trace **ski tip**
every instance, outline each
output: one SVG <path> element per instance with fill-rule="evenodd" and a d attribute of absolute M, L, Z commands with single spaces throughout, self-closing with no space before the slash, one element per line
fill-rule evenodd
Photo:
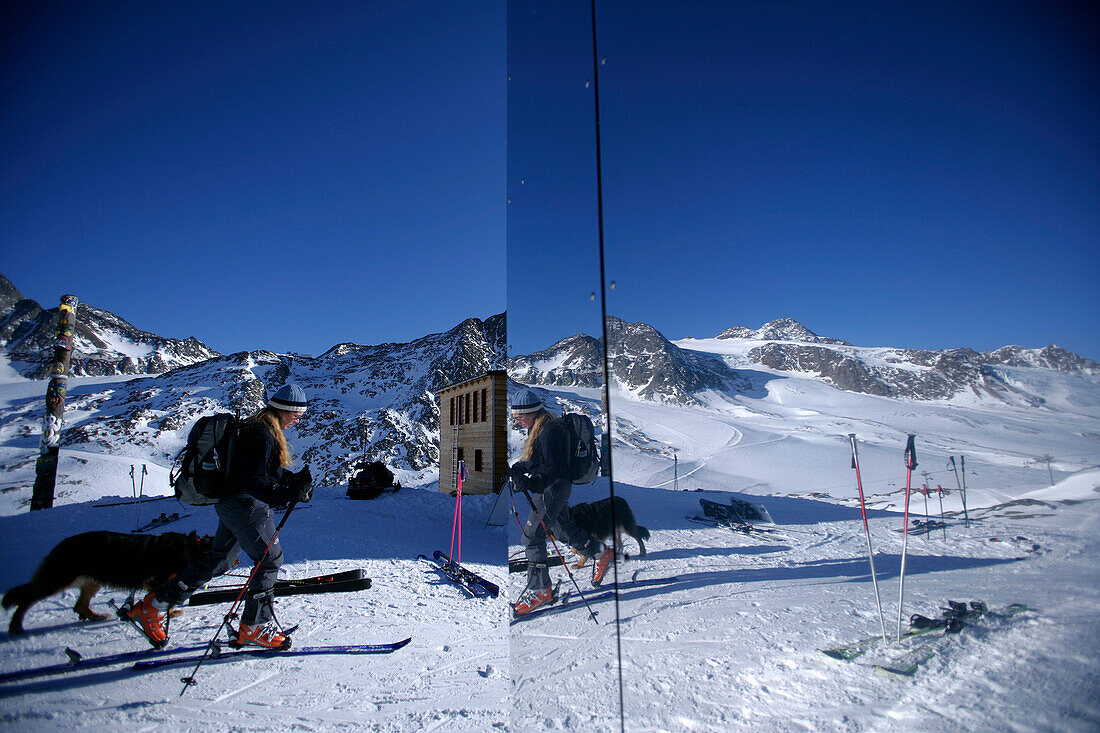
<path fill-rule="evenodd" d="M 393 649 L 396 650 L 404 647 L 408 645 L 412 641 L 412 637 L 408 637 L 394 644 L 393 645 Z"/>

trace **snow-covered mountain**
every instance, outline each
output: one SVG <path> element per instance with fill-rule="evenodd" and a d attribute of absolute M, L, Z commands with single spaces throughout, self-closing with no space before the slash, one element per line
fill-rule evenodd
<path fill-rule="evenodd" d="M 611 375 L 617 388 L 645 399 L 684 404 L 699 404 L 697 393 L 707 390 L 739 392 L 750 388 L 748 382 L 718 358 L 701 352 L 686 350 L 672 343 L 650 325 L 643 323 L 630 323 L 608 316 L 608 337 L 611 344 L 609 366 Z M 581 334 L 560 341 L 549 348 L 531 355 L 514 357 L 510 363 L 509 375 L 513 380 L 526 384 L 590 387 L 602 384 L 601 340 Z"/>
<path fill-rule="evenodd" d="M 153 374 L 196 363 L 220 355 L 194 337 L 182 340 L 163 337 L 139 329 L 111 312 L 81 302 L 78 308 L 71 373 L 75 375 Z M 25 298 L 10 280 L 0 273 L 0 349 L 7 352 L 14 368 L 28 378 L 48 377 L 57 327 L 58 307 L 45 310 L 36 301 Z"/>
<path fill-rule="evenodd" d="M 504 347 L 505 314 L 482 321 L 471 317 L 445 333 L 432 334 L 408 343 L 391 343 L 374 346 L 342 344 L 315 358 L 256 351 L 220 356 L 153 377 L 86 384 L 70 388 L 61 446 L 124 455 L 148 455 L 165 465 L 184 443 L 188 429 L 199 416 L 222 410 L 248 415 L 262 407 L 268 395 L 290 380 L 306 391 L 310 406 L 304 418 L 288 433 L 299 462 L 307 464 L 321 486 L 346 483 L 354 463 L 365 456 L 387 463 L 407 485 L 434 481 L 438 460 L 439 407 L 433 394 L 443 386 L 473 378 L 500 364 Z M 3 423 L 32 430 L 42 401 L 32 399 L 3 415 Z"/>
<path fill-rule="evenodd" d="M 770 322 L 757 329 L 731 327 L 712 339 L 684 339 L 673 343 L 648 324 L 627 322 L 609 316 L 608 331 L 611 342 L 610 372 L 616 388 L 645 399 L 685 404 L 700 404 L 700 393 L 712 390 L 740 395 L 751 391 L 761 371 L 810 375 L 838 389 L 849 392 L 912 400 L 989 399 L 1008 404 L 1043 405 L 1045 396 L 1007 377 L 1004 367 L 1048 369 L 1089 376 L 1100 373 L 1097 363 L 1052 345 L 1039 350 L 1010 346 L 984 353 L 965 348 L 938 351 L 854 346 L 844 340 L 819 336 L 789 317 Z M 520 383 L 552 386 L 592 387 L 602 383 L 601 340 L 580 333 L 533 354 L 512 358 L 509 375 Z"/>
<path fill-rule="evenodd" d="M 820 337 L 793 319 L 785 318 L 765 324 L 755 331 L 742 327 L 729 328 L 711 340 L 684 339 L 679 346 L 724 353 L 727 363 L 734 368 L 757 365 L 781 372 L 797 372 L 815 375 L 832 386 L 845 391 L 915 400 L 942 400 L 970 396 L 1020 404 L 1043 405 L 1044 397 L 1011 384 L 1001 367 L 1034 367 L 1087 375 L 1098 374 L 1097 363 L 1052 345 L 1039 350 L 1010 346 L 981 354 L 969 348 L 934 350 L 856 347 L 843 340 Z M 712 348 L 715 341 L 727 341 L 726 345 Z"/>
<path fill-rule="evenodd" d="M 819 336 L 797 321 L 789 317 L 785 317 L 765 323 L 761 328 L 755 330 L 742 326 L 734 326 L 723 331 L 715 338 L 722 339 L 734 339 L 768 341 L 792 341 L 806 343 L 841 345 L 849 345 L 847 341 Z"/>

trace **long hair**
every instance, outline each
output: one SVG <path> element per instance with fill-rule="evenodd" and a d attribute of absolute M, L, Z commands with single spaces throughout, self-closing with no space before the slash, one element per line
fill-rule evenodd
<path fill-rule="evenodd" d="M 266 406 L 245 422 L 258 424 L 266 428 L 276 441 L 278 464 L 283 467 L 289 467 L 292 463 L 289 446 L 280 425 L 278 414 L 284 411 L 272 407 Z"/>
<path fill-rule="evenodd" d="M 529 432 L 521 460 L 526 461 L 530 460 L 534 452 L 538 437 L 541 433 L 554 419 L 553 415 L 548 411 L 544 409 L 540 409 L 536 414 L 535 419 Z"/>

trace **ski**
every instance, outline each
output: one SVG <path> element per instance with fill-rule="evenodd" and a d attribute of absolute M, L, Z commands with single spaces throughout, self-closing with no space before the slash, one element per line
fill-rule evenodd
<path fill-rule="evenodd" d="M 620 591 L 629 590 L 641 587 L 672 584 L 682 582 L 678 575 L 665 577 L 641 580 L 633 580 L 619 583 L 617 588 L 609 588 L 583 596 L 589 602 L 607 599 L 615 596 L 616 590 Z M 583 605 L 583 600 L 575 602 L 572 599 L 573 591 L 566 591 L 554 602 L 537 608 L 525 614 L 513 617 L 510 621 L 510 625 L 514 625 L 532 618 L 569 609 Z"/>
<path fill-rule="evenodd" d="M 912 676 L 917 670 L 921 664 L 930 659 L 950 644 L 950 640 L 945 634 L 926 644 L 919 645 L 909 650 L 904 654 L 888 662 L 873 664 L 875 668 L 892 674 L 904 676 Z"/>
<path fill-rule="evenodd" d="M 365 570 L 360 568 L 350 570 L 335 572 L 330 574 L 314 576 L 297 579 L 276 579 L 276 587 L 299 585 L 308 585 L 310 584 L 365 579 Z"/>
<path fill-rule="evenodd" d="M 526 558 L 509 560 L 509 573 L 522 572 L 528 570 L 528 562 Z M 547 561 L 547 567 L 554 567 L 566 565 L 566 560 L 558 555 L 550 555 Z"/>
<path fill-rule="evenodd" d="M 398 650 L 411 643 L 411 636 L 398 642 L 375 644 L 313 646 L 285 649 L 275 649 L 244 647 L 236 649 L 216 645 L 207 657 L 207 661 L 225 661 L 251 657 L 264 657 L 357 654 L 387 654 Z M 140 660 L 136 661 L 132 667 L 136 670 L 147 670 L 173 665 L 178 665 L 198 662 L 202 655 L 190 654 L 186 656 L 179 656 Z M 205 644 L 198 650 L 206 650 Z"/>
<path fill-rule="evenodd" d="M 136 504 L 140 504 L 168 499 L 174 499 L 174 496 L 158 496 L 156 497 L 145 497 L 120 501 L 94 504 L 91 506 L 94 508 L 125 506 L 130 506 Z"/>
<path fill-rule="evenodd" d="M 737 520 L 726 520 L 696 515 L 685 517 L 690 521 L 706 525 L 712 527 L 722 527 L 748 535 L 755 533 L 759 533 L 763 535 L 775 535 L 775 537 L 766 536 L 764 539 L 775 540 L 779 541 L 780 531 L 775 529 L 758 527 L 759 526 Z"/>
<path fill-rule="evenodd" d="M 279 597 L 307 594 L 334 593 L 359 591 L 371 588 L 372 582 L 370 578 L 315 583 L 304 583 L 278 586 L 274 587 L 274 596 Z M 188 601 L 188 605 L 195 606 L 235 601 L 240 594 L 241 588 L 233 589 L 229 589 L 209 591 L 193 594 Z"/>
<path fill-rule="evenodd" d="M 131 533 L 142 533 L 158 527 L 166 525 L 191 516 L 191 514 L 167 513 L 162 513 L 157 517 L 144 525 L 131 531 Z"/>
<path fill-rule="evenodd" d="M 176 654 L 204 651 L 208 645 L 203 644 L 173 649 L 147 649 L 96 657 L 85 658 L 71 648 L 66 648 L 67 662 L 0 674 L 0 683 L 22 680 L 36 677 L 49 676 L 149 659 Z"/>
<path fill-rule="evenodd" d="M 742 501 L 731 497 L 729 505 L 725 505 L 705 499 L 698 499 L 705 516 L 724 521 L 748 524 L 758 522 L 774 523 L 770 515 L 762 505 Z"/>
<path fill-rule="evenodd" d="M 276 580 L 275 586 L 307 585 L 331 582 L 361 579 L 365 577 L 365 570 L 360 568 L 335 572 L 327 574 L 302 578 L 281 578 Z M 203 588 L 202 592 L 227 589 L 233 587 L 239 590 L 239 586 L 212 586 L 208 585 Z M 245 575 L 226 575 L 221 578 L 238 577 L 245 578 Z"/>
<path fill-rule="evenodd" d="M 913 638 L 939 631 L 947 631 L 953 622 L 960 624 L 982 617 L 1001 618 L 1014 615 L 1028 608 L 1019 604 L 1013 604 L 1000 611 L 989 611 L 981 601 L 972 601 L 970 605 L 949 601 L 949 606 L 939 618 L 931 619 L 915 614 L 910 618 L 910 627 L 902 636 L 900 641 L 893 637 L 886 640 L 880 635 L 866 637 L 845 645 L 818 650 L 825 655 L 838 660 L 848 661 L 864 655 L 868 652 L 880 647 L 893 648 L 907 648 Z"/>
<path fill-rule="evenodd" d="M 875 668 L 891 674 L 902 676 L 913 676 L 922 664 L 931 659 L 951 645 L 951 636 L 960 631 L 969 620 L 988 619 L 1004 620 L 1028 610 L 1026 605 L 1013 603 L 999 611 L 990 611 L 984 608 L 977 609 L 960 618 L 966 619 L 956 627 L 948 626 L 944 635 L 910 649 L 899 656 L 873 665 Z"/>
<path fill-rule="evenodd" d="M 362 569 L 334 575 L 332 580 L 320 580 L 310 579 L 277 581 L 273 594 L 278 597 L 306 594 L 349 592 L 372 588 L 372 579 L 362 576 Z M 187 605 L 196 606 L 235 601 L 240 594 L 241 588 L 237 587 L 200 592 L 192 594 Z M 336 576 L 349 576 L 342 579 Z"/>
<path fill-rule="evenodd" d="M 437 564 L 436 569 L 449 580 L 455 583 L 474 596 L 487 596 L 498 597 L 500 587 L 465 568 L 461 564 L 454 562 L 444 553 L 438 550 L 433 553 L 433 559 Z M 428 560 L 427 556 L 420 554 L 417 559 Z"/>
<path fill-rule="evenodd" d="M 887 643 L 881 634 L 861 639 L 846 645 L 819 650 L 825 655 L 835 659 L 847 661 L 863 655 L 875 648 L 887 644 L 898 644 L 897 639 L 891 638 Z M 902 644 L 908 639 L 943 629 L 943 626 L 918 629 L 910 629 L 902 635 Z"/>
<path fill-rule="evenodd" d="M 835 659 L 847 661 L 857 658 L 878 647 L 908 648 L 912 638 L 943 630 L 953 631 L 960 627 L 963 619 L 976 617 L 987 611 L 985 604 L 979 601 L 971 602 L 970 606 L 948 600 L 948 604 L 939 618 L 931 619 L 915 613 L 910 619 L 910 627 L 898 640 L 897 637 L 886 639 L 881 635 L 866 637 L 847 645 L 819 650 L 827 656 Z"/>
<path fill-rule="evenodd" d="M 947 524 L 940 520 L 924 520 L 916 519 L 911 521 L 913 526 L 907 532 L 912 535 L 920 535 L 929 533 L 938 530 L 946 528 Z M 901 534 L 904 530 L 897 529 L 892 530 Z"/>

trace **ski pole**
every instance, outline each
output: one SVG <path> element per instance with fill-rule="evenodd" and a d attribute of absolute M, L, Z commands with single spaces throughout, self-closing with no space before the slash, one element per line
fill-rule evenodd
<path fill-rule="evenodd" d="M 962 489 L 962 484 L 959 475 L 958 467 L 957 467 L 954 456 L 950 456 L 947 467 L 952 469 L 956 477 L 957 486 L 963 501 L 965 526 L 969 527 L 969 521 L 966 512 L 966 508 L 965 495 Z"/>
<path fill-rule="evenodd" d="M 905 497 L 902 557 L 901 561 L 899 599 L 899 612 L 897 628 L 897 640 L 901 641 L 901 632 L 904 603 L 904 586 L 907 551 L 908 524 L 910 491 L 912 471 L 917 465 L 915 454 L 915 434 L 909 434 L 904 455 L 907 471 L 907 481 Z"/>
<path fill-rule="evenodd" d="M 233 603 L 228 613 L 224 615 L 222 621 L 191 674 L 180 679 L 184 684 L 179 696 L 182 697 L 188 687 L 197 684 L 195 676 L 210 652 L 216 646 L 217 638 L 221 631 L 235 615 L 235 612 L 257 571 L 273 545 L 296 505 L 298 501 L 294 500 L 289 505 L 280 522 L 276 527 L 272 537 L 261 556 L 256 562 L 252 570 Z"/>
<path fill-rule="evenodd" d="M 565 557 L 556 543 L 556 540 L 553 535 L 549 530 L 545 522 L 542 514 L 535 505 L 527 489 L 521 489 L 539 520 L 541 526 L 553 545 L 556 553 L 562 558 L 562 565 L 566 570 L 567 574 L 586 606 L 593 621 L 598 625 L 597 615 L 592 609 L 587 599 L 579 587 L 568 565 L 565 561 Z"/>
<path fill-rule="evenodd" d="M 462 487 L 465 470 L 465 465 L 463 461 L 459 461 L 458 468 L 455 513 L 452 530 L 452 538 L 448 556 L 453 563 L 460 563 L 461 549 L 461 517 Z M 456 535 L 458 540 L 459 553 L 457 558 L 454 553 Z"/>
<path fill-rule="evenodd" d="M 132 494 L 134 499 L 135 509 L 135 531 L 140 525 L 140 503 L 137 496 L 137 491 L 135 479 L 135 466 L 132 464 L 130 468 L 130 476 L 132 484 Z"/>
<path fill-rule="evenodd" d="M 872 547 L 866 510 L 859 466 L 856 438 L 856 434 L 849 434 L 852 448 L 852 467 L 856 472 L 861 509 L 867 542 L 872 581 L 874 588 L 884 642 L 888 641 L 881 601 L 874 564 Z"/>
<path fill-rule="evenodd" d="M 943 499 L 944 491 L 941 485 L 937 485 L 941 512 L 941 523 L 943 531 L 943 538 L 946 542 L 946 522 L 943 505 Z"/>
<path fill-rule="evenodd" d="M 967 528 L 969 526 L 969 519 L 967 511 L 967 500 L 966 496 L 967 490 L 965 478 L 965 457 L 961 455 L 963 471 L 962 473 L 963 481 L 963 487 L 961 496 L 964 512 L 964 517 Z"/>
<path fill-rule="evenodd" d="M 925 518 L 926 526 L 930 519 L 928 508 L 928 502 L 929 488 L 926 483 L 922 485 L 921 493 L 924 495 L 925 511 Z"/>

